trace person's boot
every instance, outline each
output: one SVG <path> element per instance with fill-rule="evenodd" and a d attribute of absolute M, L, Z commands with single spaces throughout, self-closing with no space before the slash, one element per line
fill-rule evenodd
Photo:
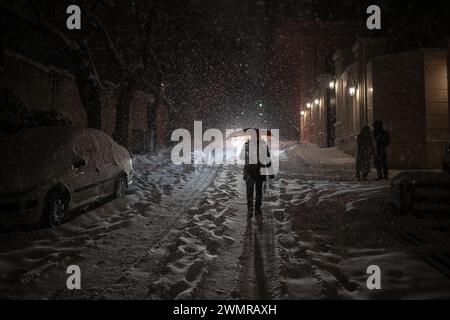
<path fill-rule="evenodd" d="M 378 180 L 383 180 L 383 173 L 382 169 L 377 169 Z"/>

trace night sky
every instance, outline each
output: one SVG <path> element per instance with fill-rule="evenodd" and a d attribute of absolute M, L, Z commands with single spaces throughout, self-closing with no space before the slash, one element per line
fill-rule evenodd
<path fill-rule="evenodd" d="M 449 32 L 449 1 L 441 0 L 431 2 L 422 0 L 402 1 L 381 0 L 376 2 L 382 9 L 383 30 L 379 31 L 369 31 L 364 27 L 367 18 L 366 9 L 374 1 L 355 1 L 351 0 L 331 1 L 315 0 L 294 1 L 290 0 L 276 1 L 256 1 L 248 0 L 214 1 L 196 0 L 195 4 L 199 11 L 210 19 L 218 34 L 234 39 L 239 46 L 238 61 L 228 61 L 228 63 L 239 64 L 241 72 L 237 78 L 239 88 L 231 92 L 215 107 L 210 110 L 208 119 L 217 126 L 225 125 L 232 126 L 279 126 L 279 109 L 274 109 L 271 98 L 266 94 L 267 56 L 273 31 L 283 22 L 291 19 L 298 20 L 351 20 L 360 26 L 355 36 L 384 37 L 389 39 L 388 50 L 392 52 L 410 50 L 423 47 L 438 47 Z M 263 104 L 262 108 L 258 107 L 259 103 Z"/>
<path fill-rule="evenodd" d="M 191 13 L 201 18 L 201 23 L 192 31 L 188 30 L 187 34 L 204 42 L 212 42 L 199 48 L 196 41 L 181 48 L 162 47 L 160 55 L 165 55 L 172 50 L 171 55 L 180 56 L 176 60 L 182 65 L 168 72 L 166 94 L 173 99 L 180 113 L 202 103 L 197 119 L 207 122 L 208 126 L 221 128 L 259 126 L 275 127 L 284 125 L 280 122 L 280 107 L 267 93 L 268 68 L 267 64 L 271 41 L 274 31 L 279 25 L 289 20 L 354 20 L 360 27 L 359 36 L 384 36 L 390 40 L 388 45 L 391 52 L 408 50 L 423 47 L 438 47 L 449 31 L 449 1 L 442 0 L 430 1 L 419 0 L 405 1 L 381 0 L 377 2 L 382 8 L 383 30 L 379 32 L 368 32 L 365 27 L 366 9 L 372 1 L 274 0 L 218 0 L 214 1 L 200 0 L 193 0 L 179 5 L 175 1 L 171 10 L 186 13 L 186 5 Z M 34 30 L 18 25 L 8 17 L 3 17 L 3 29 L 12 31 L 15 37 L 4 36 L 3 46 L 22 53 L 45 64 L 50 64 L 70 70 L 70 61 L 67 61 L 67 52 L 58 48 L 54 40 Z M 98 65 L 107 78 L 114 81 L 115 69 L 111 67 L 111 58 L 100 53 L 98 59 Z M 189 57 L 193 49 L 197 51 L 197 57 Z M 195 64 L 194 68 L 182 66 L 187 63 Z M 209 69 L 198 70 L 209 64 Z M 177 27 L 171 31 L 177 33 Z M 193 22 L 187 21 L 187 25 Z"/>
<path fill-rule="evenodd" d="M 265 3 L 264 1 L 241 1 L 237 0 L 225 1 L 214 1 L 198 0 L 194 2 L 197 9 L 205 16 L 209 17 L 209 22 L 219 35 L 234 40 L 238 49 L 235 53 L 235 59 L 226 62 L 235 66 L 239 72 L 235 78 L 238 83 L 237 90 L 233 90 L 208 113 L 208 117 L 211 121 L 211 125 L 234 127 L 255 125 L 264 123 L 265 118 L 261 122 L 259 103 L 264 103 L 264 83 L 266 68 L 265 60 L 266 56 L 268 27 Z M 254 122 L 255 113 L 259 117 Z M 248 110 L 255 110 L 254 114 Z"/>

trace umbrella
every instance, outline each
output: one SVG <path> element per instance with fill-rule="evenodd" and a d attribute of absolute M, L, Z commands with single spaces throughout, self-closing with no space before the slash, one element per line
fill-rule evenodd
<path fill-rule="evenodd" d="M 271 130 L 256 128 L 247 128 L 245 129 L 239 129 L 237 130 L 232 134 L 227 137 L 227 141 L 228 139 L 239 138 L 250 138 L 252 134 L 256 133 L 257 136 L 260 136 L 260 132 L 261 130 L 265 130 L 267 132 L 267 136 L 271 137 Z"/>

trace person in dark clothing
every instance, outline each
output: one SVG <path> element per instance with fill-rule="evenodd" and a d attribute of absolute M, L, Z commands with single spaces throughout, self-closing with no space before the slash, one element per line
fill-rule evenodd
<path fill-rule="evenodd" d="M 261 168 L 270 168 L 271 164 L 270 162 L 265 164 L 261 162 L 259 155 L 259 150 L 267 150 L 267 157 L 270 158 L 270 153 L 267 144 L 259 137 L 256 144 L 254 144 L 255 150 L 250 147 L 250 141 L 246 142 L 241 154 L 241 159 L 245 159 L 245 163 L 243 177 L 246 183 L 247 196 L 248 218 L 252 218 L 254 211 L 257 216 L 262 216 L 262 204 L 263 188 L 268 176 L 261 174 Z M 257 161 L 252 162 L 253 156 Z M 273 179 L 274 175 L 270 175 L 269 178 Z M 255 202 L 254 204 L 254 196 L 256 193 Z M 252 156 L 252 152 L 257 153 Z"/>
<path fill-rule="evenodd" d="M 374 160 L 379 179 L 389 179 L 389 170 L 387 158 L 387 150 L 390 143 L 390 138 L 389 134 L 383 127 L 383 123 L 380 121 L 375 121 L 373 125 L 374 128 L 373 133 L 373 137 L 376 145 L 375 152 L 375 156 Z"/>
<path fill-rule="evenodd" d="M 372 135 L 371 130 L 369 126 L 364 126 L 357 138 L 357 144 L 356 167 L 356 176 L 358 180 L 361 180 L 361 176 L 363 180 L 367 180 L 368 175 L 370 172 L 370 162 L 374 155 L 374 144 Z"/>

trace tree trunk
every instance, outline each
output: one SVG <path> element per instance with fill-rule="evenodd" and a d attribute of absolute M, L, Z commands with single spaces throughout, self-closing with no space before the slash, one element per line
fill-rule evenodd
<path fill-rule="evenodd" d="M 88 127 L 96 129 L 102 129 L 102 119 L 101 115 L 102 111 L 102 101 L 101 97 L 102 87 L 97 71 L 93 63 L 87 46 L 79 47 L 81 48 L 74 51 L 74 59 L 77 64 L 75 71 L 76 83 L 84 109 L 87 113 Z"/>
<path fill-rule="evenodd" d="M 83 107 L 87 114 L 87 125 L 89 128 L 100 129 L 102 128 L 102 121 L 101 117 L 102 107 L 101 94 L 101 90 L 94 81 L 85 78 L 84 76 L 76 75 L 76 81 Z"/>
<path fill-rule="evenodd" d="M 115 130 L 113 136 L 116 142 L 126 148 L 129 148 L 129 133 L 130 111 L 130 104 L 133 96 L 134 90 L 132 85 L 126 84 L 120 91 L 116 107 L 116 119 Z"/>
<path fill-rule="evenodd" d="M 156 115 L 157 101 L 156 101 L 148 105 L 147 115 L 150 143 L 150 151 L 154 151 L 155 149 L 156 128 Z"/>

